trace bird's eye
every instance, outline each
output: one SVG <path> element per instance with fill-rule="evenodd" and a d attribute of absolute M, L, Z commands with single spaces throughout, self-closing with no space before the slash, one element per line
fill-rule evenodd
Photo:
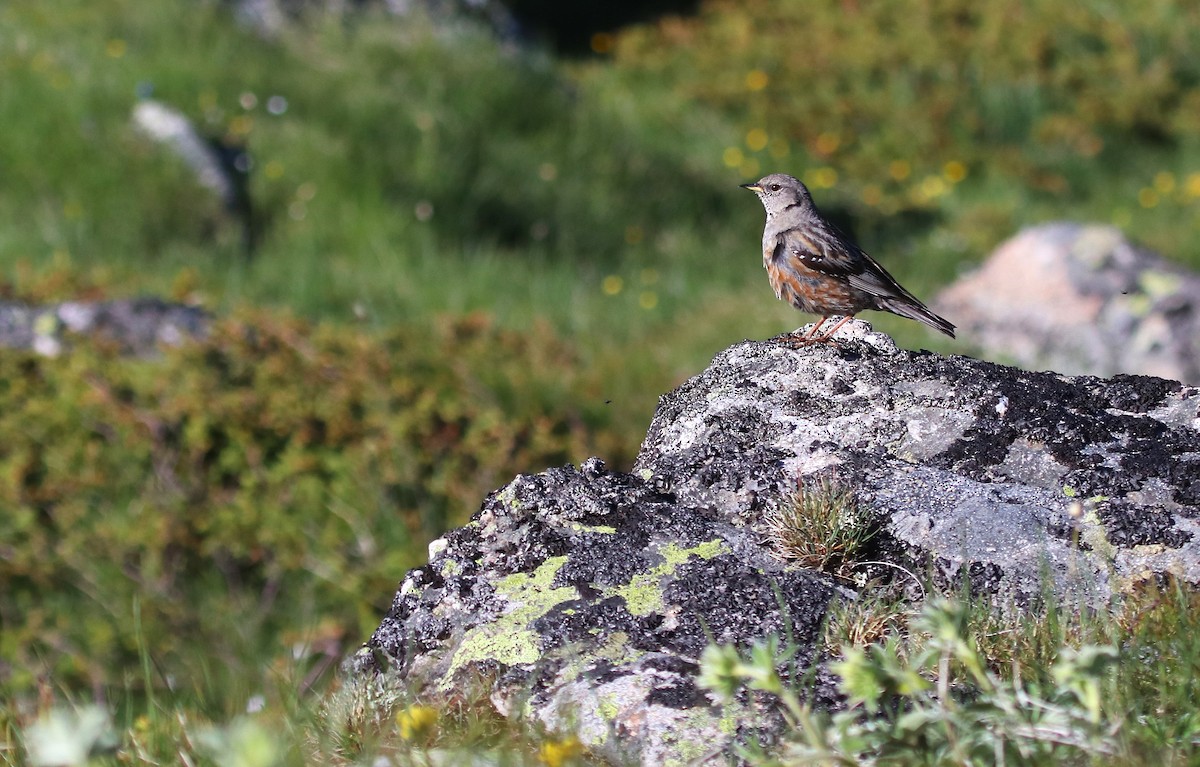
<path fill-rule="evenodd" d="M 778 184 L 773 184 L 770 186 L 770 190 L 774 192 L 778 192 L 781 188 L 782 187 Z"/>

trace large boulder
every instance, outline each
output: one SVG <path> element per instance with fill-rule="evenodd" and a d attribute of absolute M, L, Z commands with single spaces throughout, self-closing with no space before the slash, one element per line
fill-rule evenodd
<path fill-rule="evenodd" d="M 647 765 L 722 764 L 733 740 L 769 739 L 778 720 L 767 710 L 717 708 L 697 682 L 698 656 L 709 642 L 747 644 L 770 633 L 784 634 L 799 648 L 794 671 L 811 670 L 816 704 L 835 701 L 819 638 L 821 619 L 832 600 L 852 600 L 903 570 L 935 586 L 965 585 L 999 605 L 1035 609 L 1048 586 L 1062 598 L 1100 604 L 1140 579 L 1168 572 L 1192 583 L 1200 579 L 1200 392 L 1169 380 L 1124 376 L 1108 379 L 1033 373 L 972 359 L 898 350 L 889 338 L 856 321 L 838 334 L 838 342 L 794 349 L 781 342 L 743 342 L 720 353 L 706 370 L 663 398 L 632 472 L 609 471 L 597 460 L 522 477 L 490 495 L 471 522 L 430 545 L 430 563 L 407 574 L 381 627 L 347 666 L 351 678 L 374 689 L 390 684 L 426 696 L 452 698 L 463 688 L 483 685 L 497 709 L 572 731 L 601 755 Z M 773 547 L 763 521 L 801 486 L 833 475 L 880 526 L 863 558 L 866 585 L 787 564 Z"/>
<path fill-rule="evenodd" d="M 1064 373 L 1108 376 L 1123 373 L 1153 375 L 1200 385 L 1200 276 L 1132 243 L 1114 226 L 1054 223 L 1028 228 L 1001 245 L 978 269 L 945 289 L 933 303 L 959 326 L 961 337 L 992 358 L 1006 360 L 1031 369 L 1049 369 Z"/>

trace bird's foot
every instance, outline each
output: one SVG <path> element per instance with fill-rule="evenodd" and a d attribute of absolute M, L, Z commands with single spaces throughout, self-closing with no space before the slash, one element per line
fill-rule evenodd
<path fill-rule="evenodd" d="M 820 332 L 822 327 L 828 318 L 823 317 L 806 332 L 802 334 L 795 332 L 783 336 L 784 343 L 792 348 L 799 348 L 819 343 L 828 343 L 837 344 L 838 342 L 833 336 L 844 324 L 853 319 L 853 315 L 848 315 L 841 318 L 824 332 Z"/>
<path fill-rule="evenodd" d="M 799 349 L 819 343 L 829 342 L 833 340 L 823 335 L 819 337 L 811 337 L 811 334 L 804 334 L 790 333 L 779 337 L 779 342 L 783 345 L 793 349 Z"/>

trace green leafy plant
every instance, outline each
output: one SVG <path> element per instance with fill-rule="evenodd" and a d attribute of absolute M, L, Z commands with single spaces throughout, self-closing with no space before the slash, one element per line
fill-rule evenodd
<path fill-rule="evenodd" d="M 709 647 L 701 660 L 701 682 L 718 700 L 729 701 L 744 688 L 777 696 L 793 728 L 784 747 L 768 755 L 759 750 L 745 751 L 752 764 L 787 766 L 800 765 L 1050 765 L 1094 759 L 1104 763 L 1183 763 L 1199 746 L 1186 669 L 1200 656 L 1200 647 L 1193 637 L 1181 643 L 1174 633 L 1159 633 L 1146 625 L 1196 620 L 1188 612 L 1193 596 L 1177 590 L 1157 593 L 1149 603 L 1135 594 L 1108 619 L 1093 618 L 1088 633 L 1111 636 L 1111 640 L 1056 646 L 1048 663 L 1038 654 L 1045 641 L 1065 630 L 1078 635 L 1082 624 L 1014 623 L 1012 629 L 1041 636 L 1013 638 L 1020 649 L 1001 670 L 980 648 L 978 627 L 995 625 L 990 617 L 980 621 L 968 604 L 942 598 L 928 599 L 906 632 L 866 647 L 842 647 L 841 658 L 831 664 L 847 706 L 836 713 L 815 711 L 803 701 L 803 690 L 784 680 L 777 668 L 788 659 L 774 639 L 763 641 L 746 653 L 732 647 Z M 1155 652 L 1165 673 L 1181 675 L 1151 692 L 1140 679 L 1148 670 L 1136 654 Z M 1160 730 L 1165 717 L 1177 735 L 1165 738 Z M 1133 633 L 1126 621 L 1136 615 Z"/>

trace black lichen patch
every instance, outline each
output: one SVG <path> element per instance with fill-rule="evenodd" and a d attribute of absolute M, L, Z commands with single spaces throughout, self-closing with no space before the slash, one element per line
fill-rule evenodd
<path fill-rule="evenodd" d="M 1106 407 L 1133 413 L 1145 413 L 1160 407 L 1169 395 L 1179 392 L 1183 385 L 1176 381 L 1140 375 L 1117 374 L 1108 380 L 1100 393 Z"/>
<path fill-rule="evenodd" d="M 404 595 L 397 593 L 389 612 L 374 633 L 369 644 L 370 649 L 379 653 L 388 663 L 402 669 L 414 658 L 424 653 L 434 651 L 450 634 L 453 628 L 450 622 L 435 613 L 432 608 L 440 601 L 445 592 L 446 582 L 433 568 L 426 566 L 411 571 L 406 579 L 416 585 L 415 589 Z M 378 663 L 371 663 L 378 670 L 382 670 Z"/>
<path fill-rule="evenodd" d="M 1105 529 L 1107 539 L 1112 544 L 1123 547 L 1158 544 L 1171 548 L 1180 548 L 1192 539 L 1191 534 L 1176 527 L 1170 515 L 1161 511 L 1153 511 L 1121 501 L 1111 501 L 1101 505 L 1097 513 Z"/>
<path fill-rule="evenodd" d="M 826 584 L 801 571 L 781 571 L 770 573 L 755 568 L 729 554 L 708 559 L 690 559 L 677 568 L 674 580 L 664 590 L 664 600 L 674 619 L 657 633 L 657 638 L 666 645 L 687 656 L 698 657 L 710 640 L 718 643 L 739 642 L 772 634 L 790 635 L 802 643 L 812 641 L 833 592 Z"/>
<path fill-rule="evenodd" d="M 1110 491 L 1114 494 L 1121 494 L 1140 489 L 1148 479 L 1169 476 L 1171 472 L 1171 464 L 1174 459 L 1172 453 L 1162 441 L 1167 435 L 1163 434 L 1157 439 L 1137 439 L 1126 445 L 1127 452 L 1121 455 L 1119 461 L 1120 469 L 1119 476 L 1115 477 Z"/>
<path fill-rule="evenodd" d="M 1003 568 L 995 563 L 974 562 L 960 563 L 943 558 L 937 558 L 934 562 L 934 584 L 941 591 L 949 593 L 961 593 L 965 590 L 968 596 L 972 598 L 991 596 L 999 592 L 1004 574 Z"/>
<path fill-rule="evenodd" d="M 948 469 L 969 478 L 984 481 L 990 479 L 989 470 L 1003 462 L 1019 434 L 1015 429 L 1001 424 L 981 424 L 966 430 L 962 436 L 929 463 L 935 466 Z"/>
<path fill-rule="evenodd" d="M 1196 453 L 1187 459 L 1174 457 L 1169 460 L 1165 478 L 1174 487 L 1174 500 L 1181 505 L 1192 507 L 1192 514 L 1200 514 L 1200 445 L 1196 445 Z"/>
<path fill-rule="evenodd" d="M 696 684 L 693 676 L 675 676 L 666 682 L 651 689 L 646 698 L 646 702 L 651 705 L 658 705 L 679 710 L 687 710 L 699 706 L 711 705 L 708 697 Z M 695 675 L 694 669 L 691 674 Z"/>
<path fill-rule="evenodd" d="M 630 583 L 637 574 L 647 572 L 664 562 L 652 540 L 667 541 L 678 547 L 688 548 L 713 540 L 718 536 L 711 518 L 697 511 L 680 509 L 676 506 L 655 499 L 646 501 L 635 507 L 622 508 L 615 518 L 621 525 L 612 532 L 587 532 L 579 535 L 566 563 L 557 571 L 553 586 L 621 586 Z"/>
<path fill-rule="evenodd" d="M 977 422 L 931 463 L 975 480 L 993 481 L 991 469 L 1004 461 L 1013 442 L 1019 438 L 1042 444 L 1054 459 L 1070 471 L 1063 481 L 1085 495 L 1121 495 L 1139 488 L 1147 478 L 1157 477 L 1182 490 L 1176 499 L 1182 505 L 1193 505 L 1191 479 L 1179 475 L 1177 456 L 1188 450 L 1166 424 L 1139 414 L 1154 410 L 1182 387 L 1176 382 L 1142 376 L 1117 376 L 1110 380 L 1088 377 L 1068 379 L 1049 373 L 1029 373 L 994 367 L 994 377 L 983 384 L 967 377 L 979 363 L 958 367 L 948 360 L 932 365 L 961 398 L 986 406 L 977 413 Z M 1003 397 L 1004 415 L 997 413 L 991 402 Z M 1200 441 L 1189 449 L 1200 450 Z"/>
<path fill-rule="evenodd" d="M 697 706 L 709 706 L 711 702 L 706 694 L 695 682 L 700 670 L 698 664 L 692 661 L 675 655 L 654 654 L 648 656 L 639 663 L 639 670 L 664 673 L 655 673 L 654 677 L 663 681 L 651 689 L 647 698 L 648 703 L 680 710 L 690 709 Z"/>
<path fill-rule="evenodd" d="M 593 645 L 616 633 L 639 634 L 648 630 L 645 619 L 639 618 L 630 614 L 624 599 L 615 596 L 598 600 L 592 599 L 569 600 L 561 603 L 533 622 L 532 627 L 539 635 L 541 648 L 546 651 L 580 642 Z"/>
<path fill-rule="evenodd" d="M 1082 538 L 1080 528 L 1071 520 L 1065 516 L 1052 515 L 1044 522 L 1044 528 L 1049 535 L 1059 540 L 1069 542 L 1074 547 L 1081 551 L 1091 551 L 1092 547 Z"/>

